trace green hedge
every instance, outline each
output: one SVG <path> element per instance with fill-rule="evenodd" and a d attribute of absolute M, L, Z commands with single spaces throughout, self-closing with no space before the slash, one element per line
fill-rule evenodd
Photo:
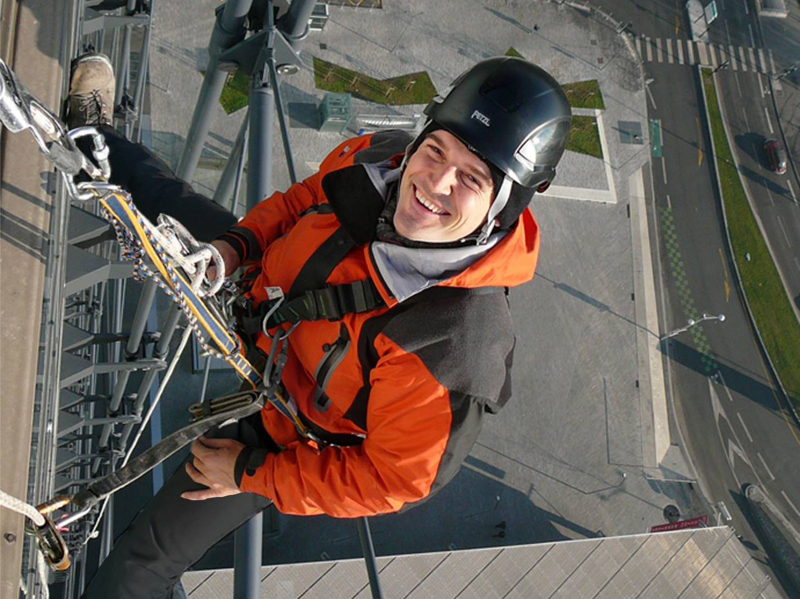
<path fill-rule="evenodd" d="M 737 172 L 737 167 L 732 155 L 722 122 L 713 76 L 708 70 L 703 70 L 703 78 L 716 154 L 716 160 L 734 256 L 755 321 L 768 353 L 787 392 L 796 406 L 800 406 L 800 327 L 785 291 L 775 265 L 752 212 Z"/>

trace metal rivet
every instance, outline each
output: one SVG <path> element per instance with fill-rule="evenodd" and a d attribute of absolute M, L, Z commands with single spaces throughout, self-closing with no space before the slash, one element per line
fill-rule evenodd
<path fill-rule="evenodd" d="M 331 346 L 330 344 L 326 343 L 322 346 L 323 351 L 327 352 L 328 351 L 330 350 Z"/>

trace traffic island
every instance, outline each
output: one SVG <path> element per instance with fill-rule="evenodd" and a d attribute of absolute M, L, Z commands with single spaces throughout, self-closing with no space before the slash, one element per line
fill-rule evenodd
<path fill-rule="evenodd" d="M 796 359 L 800 354 L 800 327 L 766 242 L 750 205 L 729 145 L 719 105 L 713 71 L 701 67 L 702 88 L 705 100 L 707 120 L 711 130 L 712 150 L 714 157 L 726 231 L 739 281 L 758 335 L 785 393 L 795 410 L 800 406 L 800 362 Z"/>

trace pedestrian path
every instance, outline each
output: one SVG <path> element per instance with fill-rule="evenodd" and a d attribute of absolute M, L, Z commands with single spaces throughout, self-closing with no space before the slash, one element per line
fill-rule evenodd
<path fill-rule="evenodd" d="M 707 43 L 684 39 L 662 38 L 651 38 L 647 36 L 640 36 L 635 38 L 635 45 L 643 61 L 648 62 L 685 65 L 693 66 L 698 64 L 703 66 L 729 68 L 734 71 L 753 72 L 769 75 L 775 74 L 775 69 L 772 52 L 750 47 Z"/>

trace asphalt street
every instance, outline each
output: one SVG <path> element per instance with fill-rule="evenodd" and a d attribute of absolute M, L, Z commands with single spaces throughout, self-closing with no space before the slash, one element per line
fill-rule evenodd
<path fill-rule="evenodd" d="M 745 185 L 768 240 L 773 257 L 780 271 L 790 299 L 800 314 L 800 194 L 790 166 L 786 174 L 778 175 L 770 167 L 764 146 L 767 139 L 781 139 L 773 104 L 769 77 L 757 73 L 736 71 L 725 69 L 717 73 L 731 140 L 731 145 Z M 721 10 L 724 17 L 722 26 L 712 27 L 710 34 L 712 42 L 737 46 L 763 46 L 755 14 L 740 0 L 721 0 Z"/>
<path fill-rule="evenodd" d="M 668 383 L 692 460 L 716 511 L 723 502 L 733 518 L 731 523 L 757 558 L 770 565 L 771 561 L 751 524 L 750 511 L 741 489 L 748 483 L 761 484 L 794 524 L 800 524 L 800 477 L 793 466 L 800 446 L 800 433 L 783 408 L 777 387 L 765 364 L 735 284 L 732 265 L 725 238 L 697 68 L 661 59 L 644 64 L 649 84 L 648 117 L 659 120 L 663 138 L 663 157 L 653 157 L 652 180 L 658 224 L 660 258 L 657 272 L 661 272 L 663 325 L 668 332 L 705 313 L 726 316 L 724 323 L 711 321 L 698 325 L 663 346 L 668 358 Z M 761 192 L 756 194 L 768 232 L 783 226 L 789 236 L 797 224 L 796 204 L 792 200 L 791 190 L 764 167 L 763 141 L 772 108 L 757 87 L 765 78 L 755 72 L 735 72 L 730 69 L 724 73 L 722 94 L 737 113 L 731 118 L 738 153 L 743 155 L 741 164 L 750 188 Z M 645 4 L 628 0 L 602 3 L 604 8 L 629 19 L 635 34 L 663 40 L 688 39 L 689 24 L 681 3 L 665 0 Z M 739 17 L 726 22 L 726 16 L 739 10 L 746 18 L 743 1 L 724 3 L 714 36 L 721 30 L 727 44 L 752 46 L 748 20 Z M 784 267 L 791 264 L 790 253 L 781 251 Z M 797 247 L 791 236 L 784 243 Z"/>

